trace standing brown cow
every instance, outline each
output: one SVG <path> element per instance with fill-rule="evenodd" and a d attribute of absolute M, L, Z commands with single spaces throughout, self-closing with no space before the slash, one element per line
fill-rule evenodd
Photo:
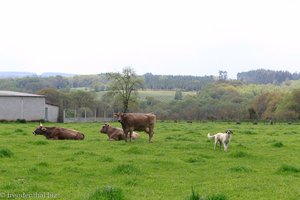
<path fill-rule="evenodd" d="M 57 127 L 44 127 L 40 122 L 40 126 L 35 129 L 37 130 L 33 131 L 34 136 L 35 135 L 44 135 L 47 139 L 58 140 L 70 139 L 71 140 L 83 140 L 85 136 L 84 135 L 84 134 L 75 130 L 73 130 Z"/>
<path fill-rule="evenodd" d="M 105 126 L 104 124 L 100 130 L 101 133 L 106 134 L 107 134 L 108 138 L 108 140 L 123 140 L 125 139 L 125 135 L 123 130 L 122 128 L 112 127 L 111 125 L 107 124 L 105 124 Z M 132 139 L 135 139 L 139 137 L 139 134 L 135 132 L 133 132 L 132 137 Z"/>
<path fill-rule="evenodd" d="M 116 113 L 115 116 L 119 119 L 117 120 L 121 123 L 125 136 L 125 140 L 127 143 L 127 139 L 128 131 L 130 134 L 130 142 L 131 140 L 131 139 L 133 131 L 145 131 L 149 136 L 149 143 L 151 143 L 154 132 L 153 132 L 155 121 L 156 123 L 156 115 L 152 113 Z"/>

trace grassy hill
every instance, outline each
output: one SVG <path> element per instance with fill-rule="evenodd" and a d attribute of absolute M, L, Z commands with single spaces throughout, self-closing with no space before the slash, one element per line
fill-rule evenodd
<path fill-rule="evenodd" d="M 300 159 L 297 153 L 300 147 L 299 133 L 300 129 L 299 125 L 278 124 L 272 125 L 260 124 L 256 125 L 243 123 L 239 125 L 232 123 L 188 123 L 158 122 L 155 128 L 153 144 L 148 144 L 148 137 L 145 133 L 141 133 L 141 138 L 130 143 L 107 141 L 107 136 L 99 133 L 100 123 L 48 124 L 43 125 L 50 126 L 56 125 L 79 130 L 85 133 L 86 137 L 84 141 L 59 141 L 47 140 L 42 136 L 34 136 L 32 132 L 38 124 L 32 123 L 23 124 L 13 123 L 0 123 L 0 192 L 4 200 L 8 194 L 23 194 L 47 193 L 55 195 L 56 199 L 109 199 L 108 196 L 113 196 L 117 199 L 137 199 L 154 200 L 161 199 L 180 200 L 189 198 L 192 194 L 192 189 L 202 197 L 213 199 L 228 199 L 232 200 L 249 199 L 300 199 Z M 230 128 L 235 132 L 227 153 L 219 150 L 213 151 L 213 141 L 207 141 L 207 133 L 215 133 Z M 118 123 L 111 124 L 120 127 Z"/>

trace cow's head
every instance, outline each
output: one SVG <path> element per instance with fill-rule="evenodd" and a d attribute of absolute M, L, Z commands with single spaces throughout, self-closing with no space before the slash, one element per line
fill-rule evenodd
<path fill-rule="evenodd" d="M 114 116 L 117 118 L 118 122 L 122 123 L 124 118 L 126 115 L 126 113 L 118 112 L 119 113 L 115 113 Z"/>
<path fill-rule="evenodd" d="M 35 129 L 37 130 L 33 131 L 33 134 L 36 135 L 43 135 L 46 131 L 47 129 L 44 127 L 43 126 L 41 122 L 40 121 L 40 125 Z"/>
<path fill-rule="evenodd" d="M 100 130 L 101 133 L 106 134 L 107 133 L 110 126 L 109 124 L 105 124 L 105 126 L 104 124 Z"/>
<path fill-rule="evenodd" d="M 228 134 L 233 134 L 233 131 L 230 129 L 229 129 L 225 132 Z"/>

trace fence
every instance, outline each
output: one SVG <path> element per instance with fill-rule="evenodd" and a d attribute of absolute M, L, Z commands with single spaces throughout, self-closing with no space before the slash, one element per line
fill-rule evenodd
<path fill-rule="evenodd" d="M 64 123 L 77 122 L 109 122 L 116 121 L 116 118 L 113 118 L 113 114 L 111 113 L 107 114 L 105 111 L 101 114 L 95 110 L 96 111 L 92 111 L 89 109 L 70 110 L 69 109 L 63 111 L 63 121 Z"/>

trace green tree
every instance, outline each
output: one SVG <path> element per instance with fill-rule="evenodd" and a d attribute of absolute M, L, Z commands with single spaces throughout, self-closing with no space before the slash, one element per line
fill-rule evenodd
<path fill-rule="evenodd" d="M 71 93 L 72 103 L 75 108 L 82 108 L 87 107 L 92 108 L 94 106 L 95 98 L 96 100 L 95 93 L 79 90 L 76 91 Z"/>
<path fill-rule="evenodd" d="M 181 90 L 176 90 L 174 99 L 177 100 L 182 100 L 183 99 L 183 95 Z"/>
<path fill-rule="evenodd" d="M 60 103 L 60 99 L 61 93 L 57 90 L 53 88 L 45 88 L 43 89 L 38 91 L 37 94 L 42 95 L 44 95 L 46 99 L 46 103 L 56 105 L 58 105 L 59 107 Z"/>
<path fill-rule="evenodd" d="M 143 79 L 139 78 L 133 69 L 129 67 L 127 67 L 123 69 L 122 74 L 120 73 L 110 73 L 109 72 L 108 77 L 111 82 L 109 87 L 112 93 L 116 96 L 120 97 L 121 103 L 122 101 L 123 112 L 127 112 L 131 101 L 132 103 L 137 95 L 137 90 L 142 87 L 143 81 Z"/>

